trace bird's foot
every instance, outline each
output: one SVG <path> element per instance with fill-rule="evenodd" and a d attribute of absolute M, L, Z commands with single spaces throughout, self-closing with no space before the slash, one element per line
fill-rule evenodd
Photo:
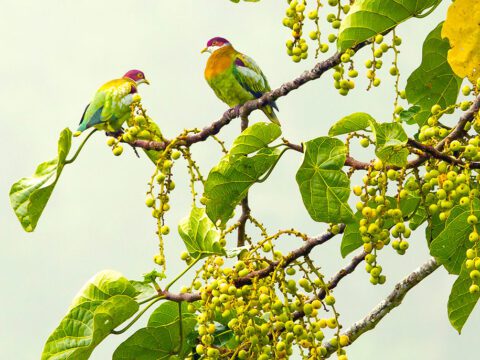
<path fill-rule="evenodd" d="M 106 131 L 105 133 L 107 137 L 108 136 L 118 138 L 124 134 L 124 130 L 122 129 L 119 130 L 114 132 L 110 132 Z"/>

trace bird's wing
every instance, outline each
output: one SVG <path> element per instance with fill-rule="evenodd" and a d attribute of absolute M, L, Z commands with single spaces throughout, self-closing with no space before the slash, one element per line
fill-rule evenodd
<path fill-rule="evenodd" d="M 136 91 L 136 89 L 133 83 L 125 79 L 116 79 L 118 80 L 113 80 L 105 84 L 98 90 L 90 104 L 88 106 L 82 118 L 81 124 L 84 123 L 86 128 L 105 122 L 112 121 L 119 118 L 123 114 L 119 114 L 119 112 L 125 105 L 123 102 L 126 97 Z"/>
<path fill-rule="evenodd" d="M 233 73 L 235 77 L 242 87 L 256 98 L 260 97 L 266 92 L 271 90 L 267 80 L 265 76 L 259 67 L 254 60 L 247 56 L 241 53 L 237 53 L 234 60 L 233 67 Z"/>

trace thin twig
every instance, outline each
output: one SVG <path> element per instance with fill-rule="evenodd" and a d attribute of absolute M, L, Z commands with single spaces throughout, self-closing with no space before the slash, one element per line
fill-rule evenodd
<path fill-rule="evenodd" d="M 343 333 L 347 335 L 351 344 L 363 334 L 368 331 L 372 330 L 389 312 L 400 305 L 406 295 L 410 290 L 435 271 L 440 266 L 433 257 L 421 266 L 396 285 L 393 291 L 368 314 L 361 320 L 355 323 Z M 324 344 L 327 349 L 327 358 L 338 349 L 335 347 L 328 343 Z"/>

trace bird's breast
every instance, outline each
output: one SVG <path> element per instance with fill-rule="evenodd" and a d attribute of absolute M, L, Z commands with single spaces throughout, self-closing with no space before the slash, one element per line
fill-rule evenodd
<path fill-rule="evenodd" d="M 209 58 L 206 65 L 205 72 L 205 77 L 207 81 L 212 79 L 221 74 L 225 73 L 232 65 L 232 61 L 231 57 L 221 51 L 219 54 L 213 53 Z"/>

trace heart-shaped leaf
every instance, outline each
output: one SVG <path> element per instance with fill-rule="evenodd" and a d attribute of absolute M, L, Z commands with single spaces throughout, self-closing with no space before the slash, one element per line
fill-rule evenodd
<path fill-rule="evenodd" d="M 67 315 L 63 319 L 55 331 L 51 334 L 46 343 L 40 359 L 45 360 L 70 359 L 83 360 L 88 359 L 97 345 L 104 339 L 117 327 L 137 312 L 139 307 L 135 299 L 138 293 L 133 285 L 118 272 L 107 270 L 98 274 L 87 283 L 72 302 Z"/>

